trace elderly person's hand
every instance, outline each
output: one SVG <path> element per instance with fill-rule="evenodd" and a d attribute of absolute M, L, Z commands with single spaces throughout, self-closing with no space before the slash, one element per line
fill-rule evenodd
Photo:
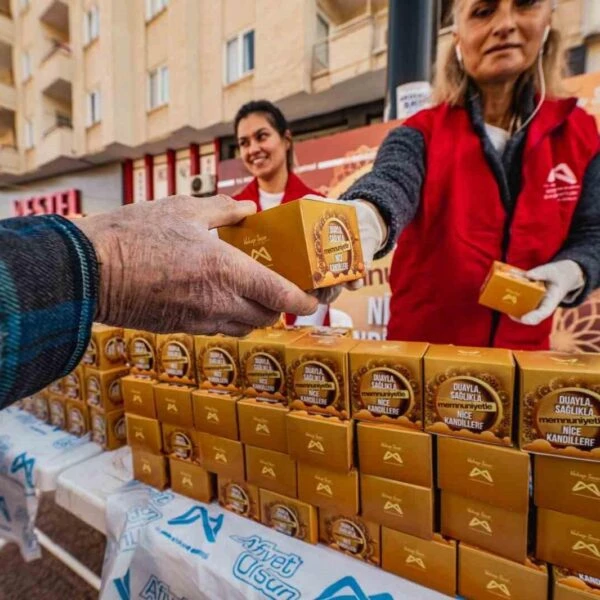
<path fill-rule="evenodd" d="M 184 332 L 194 334 L 215 334 L 244 335 L 254 328 L 267 326 L 274 323 L 282 312 L 304 315 L 312 314 L 317 308 L 317 301 L 294 285 L 233 247 L 219 240 L 210 230 L 222 226 L 234 224 L 256 211 L 254 202 L 237 202 L 225 195 L 202 199 L 179 195 L 152 202 L 130 205 L 113 212 L 81 219 L 76 223 L 93 244 L 100 266 L 100 294 L 96 320 L 103 323 L 157 332 Z"/>

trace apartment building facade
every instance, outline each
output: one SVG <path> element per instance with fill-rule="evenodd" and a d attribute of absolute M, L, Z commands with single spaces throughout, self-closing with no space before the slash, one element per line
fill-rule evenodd
<path fill-rule="evenodd" d="M 189 193 L 194 174 L 215 175 L 218 161 L 235 155 L 231 124 L 238 107 L 250 99 L 267 98 L 278 103 L 290 121 L 297 140 L 378 122 L 382 119 L 386 60 L 387 0 L 97 0 L 0 0 L 0 217 L 48 211 L 91 214 L 129 202 L 148 200 L 174 193 Z M 600 3 L 596 0 L 561 0 L 556 18 L 565 32 L 573 63 L 580 71 L 600 70 Z M 448 27 L 440 30 L 440 53 L 452 38 Z"/>

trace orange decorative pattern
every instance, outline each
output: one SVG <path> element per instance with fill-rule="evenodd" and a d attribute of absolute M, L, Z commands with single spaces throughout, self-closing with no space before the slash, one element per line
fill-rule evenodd
<path fill-rule="evenodd" d="M 600 289 L 598 289 L 579 307 L 572 309 L 559 309 L 555 315 L 551 340 L 552 349 L 564 352 L 600 352 Z"/>

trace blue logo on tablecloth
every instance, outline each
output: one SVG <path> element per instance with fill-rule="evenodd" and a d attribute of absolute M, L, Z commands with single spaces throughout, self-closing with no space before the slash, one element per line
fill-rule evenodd
<path fill-rule="evenodd" d="M 367 595 L 362 589 L 354 577 L 350 576 L 346 576 L 331 585 L 318 596 L 315 600 L 393 600 L 393 597 L 388 593 L 383 593 L 371 595 Z"/>
<path fill-rule="evenodd" d="M 298 600 L 301 596 L 300 591 L 293 587 L 288 580 L 295 575 L 303 563 L 301 557 L 292 553 L 286 553 L 278 549 L 277 545 L 257 535 L 247 537 L 231 536 L 233 540 L 241 544 L 244 550 L 238 557 L 233 566 L 233 573 L 234 577 L 262 593 L 262 595 L 271 600 L 278 600 L 282 598 L 289 600 Z"/>
<path fill-rule="evenodd" d="M 176 526 L 183 525 L 190 525 L 195 523 L 200 520 L 203 528 L 204 534 L 208 542 L 215 543 L 218 534 L 223 524 L 224 518 L 224 514 L 220 514 L 216 517 L 211 517 L 205 507 L 198 505 L 192 507 L 187 511 L 181 515 L 168 521 L 168 525 Z"/>
<path fill-rule="evenodd" d="M 35 457 L 27 458 L 27 453 L 25 452 L 17 456 L 13 461 L 10 470 L 10 474 L 18 474 L 19 470 L 24 470 L 25 480 L 25 487 L 32 490 L 34 487 L 33 477 L 35 461 Z"/>
<path fill-rule="evenodd" d="M 153 575 L 152 575 L 140 593 L 139 597 L 143 600 L 185 600 L 185 598 L 177 596 L 173 593 L 168 585 Z"/>
<path fill-rule="evenodd" d="M 136 506 L 130 509 L 127 513 L 127 529 L 138 527 L 142 526 L 159 519 L 162 517 L 162 513 L 151 506 L 147 505 L 142 506 Z"/>
<path fill-rule="evenodd" d="M 52 447 L 56 449 L 66 449 L 77 446 L 82 444 L 82 438 L 78 438 L 74 436 L 69 434 L 70 435 L 62 436 L 56 440 L 52 443 Z"/>
<path fill-rule="evenodd" d="M 155 504 L 160 507 L 164 506 L 170 502 L 175 499 L 175 495 L 170 491 L 160 491 L 150 488 L 149 492 L 151 501 Z"/>
<path fill-rule="evenodd" d="M 125 575 L 121 578 L 116 578 L 112 581 L 116 588 L 119 595 L 120 600 L 130 600 L 131 595 L 130 592 L 130 572 L 129 568 Z"/>
<path fill-rule="evenodd" d="M 149 505 L 133 506 L 127 513 L 127 520 L 125 528 L 119 540 L 119 549 L 124 552 L 132 550 L 137 546 L 141 529 L 147 524 L 156 521 L 162 517 L 162 513 L 155 508 Z"/>

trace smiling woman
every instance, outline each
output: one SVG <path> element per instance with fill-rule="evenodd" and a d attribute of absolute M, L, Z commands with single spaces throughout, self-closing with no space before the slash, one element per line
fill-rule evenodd
<path fill-rule="evenodd" d="M 553 314 L 558 306 L 577 306 L 600 284 L 600 164 L 598 132 L 594 120 L 577 106 L 577 98 L 559 99 L 561 55 L 559 32 L 552 26 L 554 2 L 550 0 L 455 0 L 451 7 L 454 17 L 454 43 L 437 71 L 435 86 L 436 105 L 411 117 L 389 135 L 379 150 L 372 172 L 361 178 L 343 195 L 346 200 L 366 200 L 378 210 L 387 227 L 378 257 L 391 250 L 397 241 L 390 274 L 391 298 L 388 339 L 421 340 L 437 343 L 529 349 L 548 349 Z M 517 321 L 478 304 L 479 291 L 494 260 L 509 263 L 526 271 L 528 278 L 545 282 L 547 291 L 539 307 Z"/>
<path fill-rule="evenodd" d="M 234 122 L 234 128 L 242 162 L 253 178 L 249 185 L 233 197 L 237 200 L 251 200 L 256 203 L 258 212 L 310 195 L 320 196 L 319 192 L 308 187 L 293 172 L 293 142 L 288 123 L 280 109 L 269 101 L 260 100 L 247 103 L 239 109 Z M 320 304 L 317 312 L 309 317 L 297 319 L 294 315 L 287 315 L 287 324 L 320 325 L 329 325 L 329 313 L 327 304 Z"/>
<path fill-rule="evenodd" d="M 252 200 L 256 203 L 259 211 L 311 194 L 319 194 L 307 186 L 292 172 L 293 164 L 293 144 L 291 132 L 284 116 L 277 106 L 265 100 L 248 102 L 240 108 L 235 118 L 234 127 L 242 162 L 254 179 L 248 186 L 235 196 L 236 199 Z"/>

